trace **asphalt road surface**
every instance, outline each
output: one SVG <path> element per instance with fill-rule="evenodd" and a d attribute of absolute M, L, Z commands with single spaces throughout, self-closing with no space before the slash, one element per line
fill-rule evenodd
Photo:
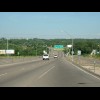
<path fill-rule="evenodd" d="M 39 59 L 34 61 L 35 60 L 28 62 L 22 63 L 10 65 L 2 66 L 0 66 L 0 87 L 99 87 L 100 85 L 100 79 L 97 77 L 83 70 L 67 61 L 63 55 L 64 54 L 60 51 L 56 54 L 58 54 L 58 58 L 55 58 L 51 57 L 50 60 L 42 60 L 42 58 Z"/>

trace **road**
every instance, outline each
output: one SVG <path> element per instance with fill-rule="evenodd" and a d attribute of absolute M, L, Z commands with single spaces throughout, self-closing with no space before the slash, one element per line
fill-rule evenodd
<path fill-rule="evenodd" d="M 42 58 L 37 59 L 29 62 L 22 63 L 9 65 L 9 64 L 5 66 L 3 64 L 3 67 L 0 66 L 0 87 L 99 87 L 100 85 L 100 79 L 97 77 L 85 71 L 74 65 L 68 61 L 66 59 L 61 51 L 58 52 L 58 57 L 57 59 L 52 57 L 51 56 L 50 60 L 42 60 Z"/>

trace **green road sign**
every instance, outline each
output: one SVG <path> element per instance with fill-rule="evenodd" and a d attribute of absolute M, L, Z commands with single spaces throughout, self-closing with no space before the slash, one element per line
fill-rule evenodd
<path fill-rule="evenodd" d="M 64 48 L 64 46 L 62 45 L 54 45 L 54 50 L 63 50 Z"/>

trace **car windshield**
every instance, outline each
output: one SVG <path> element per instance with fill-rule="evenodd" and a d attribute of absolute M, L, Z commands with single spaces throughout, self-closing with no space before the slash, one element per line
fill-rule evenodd
<path fill-rule="evenodd" d="M 42 56 L 49 56 L 45 54 L 45 55 Z"/>

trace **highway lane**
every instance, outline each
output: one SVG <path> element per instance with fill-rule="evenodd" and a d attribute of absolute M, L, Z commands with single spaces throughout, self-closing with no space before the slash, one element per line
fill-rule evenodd
<path fill-rule="evenodd" d="M 49 60 L 45 60 L 43 61 L 42 59 L 34 62 L 34 61 L 26 63 L 19 64 L 13 65 L 8 66 L 0 68 L 0 87 L 99 87 L 100 85 L 100 79 L 81 69 L 67 61 L 63 55 L 63 53 L 59 51 L 59 53 L 58 51 L 59 57 L 56 59 L 52 58 Z"/>
<path fill-rule="evenodd" d="M 78 68 L 77 66 L 73 66 L 72 64 L 67 61 L 65 63 L 65 59 L 63 58 L 61 59 L 59 59 L 54 62 L 57 62 L 52 65 L 53 66 L 54 66 L 50 71 L 41 77 L 40 76 L 39 80 L 35 81 L 36 82 L 31 85 L 35 86 L 44 87 L 46 86 L 47 87 L 99 87 L 100 85 L 100 79 L 94 76 L 89 73 L 85 72 L 85 71 Z"/>
<path fill-rule="evenodd" d="M 38 75 L 37 70 L 39 71 L 40 69 L 40 75 L 41 73 L 41 69 L 42 71 L 43 67 L 48 65 L 52 60 L 52 58 L 50 61 L 46 61 L 40 60 L 36 61 L 32 62 L 34 61 L 26 63 L 17 64 L 13 65 L 15 64 L 9 66 L 9 65 L 3 68 L 4 67 L 0 68 L 0 86 L 27 86 L 25 85 L 29 83 L 28 79 L 29 81 L 29 78 L 31 82 L 32 81 L 31 78 L 33 79 L 35 77 L 35 73 L 37 76 L 37 73 Z"/>

